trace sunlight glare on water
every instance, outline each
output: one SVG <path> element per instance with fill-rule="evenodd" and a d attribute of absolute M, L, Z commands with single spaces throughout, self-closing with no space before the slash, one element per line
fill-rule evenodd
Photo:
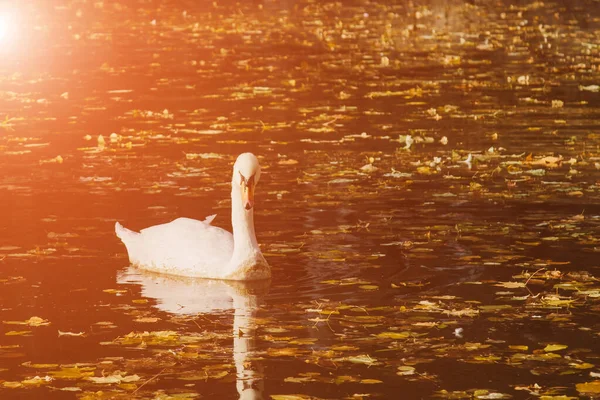
<path fill-rule="evenodd" d="M 9 8 L 5 7 L 0 7 L 0 48 L 5 48 L 14 46 L 14 42 L 18 36 L 18 24 L 15 11 Z"/>

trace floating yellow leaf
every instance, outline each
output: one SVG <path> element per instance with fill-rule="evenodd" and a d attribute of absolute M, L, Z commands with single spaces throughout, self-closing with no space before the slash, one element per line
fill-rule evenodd
<path fill-rule="evenodd" d="M 360 380 L 359 378 L 347 375 L 340 375 L 335 378 L 334 383 L 338 385 L 341 384 L 351 382 L 357 382 Z"/>
<path fill-rule="evenodd" d="M 174 331 L 156 331 L 152 332 L 132 332 L 122 337 L 115 339 L 114 342 L 122 345 L 139 345 L 143 343 L 147 345 L 172 346 L 180 344 L 180 338 L 178 333 Z"/>
<path fill-rule="evenodd" d="M 31 333 L 31 331 L 9 331 L 4 334 L 7 336 L 22 336 L 27 335 Z"/>
<path fill-rule="evenodd" d="M 199 158 L 204 159 L 217 159 L 222 158 L 222 155 L 215 153 L 186 153 L 186 158 L 190 160 Z"/>
<path fill-rule="evenodd" d="M 293 159 L 288 159 L 286 160 L 280 160 L 278 163 L 278 164 L 283 165 L 293 165 L 298 164 L 298 161 Z"/>
<path fill-rule="evenodd" d="M 98 384 L 119 384 L 123 382 L 127 383 L 139 381 L 140 377 L 137 375 L 122 376 L 120 373 L 114 373 L 116 374 L 100 377 L 90 376 L 86 378 L 88 380 Z"/>
<path fill-rule="evenodd" d="M 6 388 L 19 388 L 23 386 L 20 382 L 14 382 L 6 381 L 2 383 L 2 386 Z"/>
<path fill-rule="evenodd" d="M 359 288 L 365 290 L 377 290 L 380 288 L 376 285 L 360 285 Z"/>
<path fill-rule="evenodd" d="M 74 387 L 70 386 L 72 387 L 64 387 L 59 389 L 62 391 L 73 392 L 77 392 L 82 391 L 82 389 L 78 387 Z"/>
<path fill-rule="evenodd" d="M 57 371 L 50 371 L 48 374 L 57 379 L 81 379 L 86 377 L 93 376 L 95 367 L 80 367 L 76 365 L 72 367 L 63 367 Z"/>
<path fill-rule="evenodd" d="M 545 352 L 553 352 L 565 349 L 569 346 L 565 345 L 559 344 L 548 344 L 544 349 Z"/>
<path fill-rule="evenodd" d="M 595 365 L 590 363 L 583 363 L 579 364 L 575 363 L 571 363 L 570 366 L 577 369 L 590 369 L 595 367 Z"/>
<path fill-rule="evenodd" d="M 376 324 L 380 323 L 383 319 L 383 316 L 373 315 L 360 315 L 358 316 L 346 315 L 342 318 L 346 321 L 363 324 Z"/>
<path fill-rule="evenodd" d="M 414 375 L 415 373 L 415 368 L 411 366 L 399 366 L 398 369 L 397 375 L 405 376 L 408 375 Z"/>
<path fill-rule="evenodd" d="M 332 346 L 331 349 L 335 351 L 355 351 L 359 349 L 359 348 L 355 346 L 342 345 L 338 345 L 336 346 Z"/>
<path fill-rule="evenodd" d="M 45 320 L 39 317 L 34 316 L 24 321 L 3 321 L 4 324 L 15 325 L 26 325 L 34 327 L 43 326 L 49 325 L 51 323 L 47 320 Z"/>
<path fill-rule="evenodd" d="M 502 358 L 498 356 L 489 355 L 487 356 L 477 356 L 473 357 L 473 360 L 479 362 L 488 362 L 492 363 L 501 360 Z"/>
<path fill-rule="evenodd" d="M 127 290 L 115 289 L 106 289 L 102 292 L 113 294 L 115 294 L 119 295 L 120 294 L 127 293 Z"/>
<path fill-rule="evenodd" d="M 436 174 L 438 171 L 429 167 L 430 166 L 421 166 L 417 168 L 417 173 L 424 175 L 429 175 Z"/>
<path fill-rule="evenodd" d="M 362 355 L 346 357 L 340 359 L 336 359 L 336 361 L 345 361 L 357 364 L 374 365 L 378 363 L 376 359 L 372 358 L 371 356 L 367 354 Z"/>
<path fill-rule="evenodd" d="M 510 281 L 512 282 L 500 282 L 494 285 L 494 286 L 508 288 L 520 288 L 525 287 L 525 283 L 523 282 L 514 282 Z"/>
<path fill-rule="evenodd" d="M 405 339 L 410 337 L 412 333 L 404 331 L 402 332 L 383 332 L 378 334 L 377 337 L 381 338 L 392 339 Z"/>
<path fill-rule="evenodd" d="M 528 346 L 524 345 L 509 345 L 509 349 L 519 351 L 526 351 L 528 350 Z"/>
<path fill-rule="evenodd" d="M 464 344 L 464 348 L 467 350 L 471 351 L 476 350 L 489 348 L 492 345 L 488 344 L 484 344 L 477 342 L 468 342 Z"/>
<path fill-rule="evenodd" d="M 545 305 L 550 306 L 560 307 L 564 306 L 568 306 L 576 300 L 569 298 L 561 298 L 560 296 L 554 295 L 548 295 L 550 296 L 545 296 L 541 298 L 541 302 Z"/>
<path fill-rule="evenodd" d="M 140 323 L 155 323 L 159 321 L 161 319 L 154 317 L 141 317 L 136 319 L 133 321 Z"/>
<path fill-rule="evenodd" d="M 291 340 L 290 339 L 289 344 L 298 345 L 306 345 L 316 343 L 314 342 L 318 341 L 318 338 L 297 338 L 299 339 Z"/>
<path fill-rule="evenodd" d="M 28 379 L 26 379 L 21 382 L 23 385 L 34 386 L 38 386 L 49 383 L 54 379 L 49 376 L 42 377 L 36 376 L 35 377 Z"/>
<path fill-rule="evenodd" d="M 78 337 L 82 337 L 87 335 L 83 332 L 76 332 L 78 333 L 72 332 L 67 332 L 58 330 L 58 335 L 59 337 L 63 336 Z"/>
<path fill-rule="evenodd" d="M 576 388 L 578 392 L 586 394 L 600 394 L 600 381 L 596 379 L 596 381 L 589 382 L 576 384 Z"/>
<path fill-rule="evenodd" d="M 56 364 L 45 364 L 37 363 L 25 362 L 21 364 L 21 365 L 25 367 L 37 369 L 49 369 L 56 368 L 60 365 Z"/>
<path fill-rule="evenodd" d="M 284 356 L 288 356 L 293 357 L 297 355 L 299 351 L 299 349 L 295 348 L 283 348 L 279 349 L 271 348 L 268 351 L 269 356 L 277 357 Z"/>

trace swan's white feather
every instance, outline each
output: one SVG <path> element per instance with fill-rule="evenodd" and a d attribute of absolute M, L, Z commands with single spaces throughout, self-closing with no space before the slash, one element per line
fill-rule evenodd
<path fill-rule="evenodd" d="M 129 230 L 124 234 L 119 234 L 121 230 L 117 227 L 117 234 L 122 240 L 126 246 L 132 263 L 149 270 L 186 276 L 191 276 L 219 278 L 218 271 L 227 265 L 231 257 L 234 243 L 232 234 L 218 227 L 210 225 L 215 216 L 213 215 L 202 221 L 186 218 L 179 218 L 173 221 L 143 229 L 138 233 Z"/>

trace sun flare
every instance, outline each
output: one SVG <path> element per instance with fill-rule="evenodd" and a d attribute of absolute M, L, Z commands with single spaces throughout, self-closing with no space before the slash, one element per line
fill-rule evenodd
<path fill-rule="evenodd" d="M 0 13 L 0 46 L 4 46 L 8 45 L 11 39 L 15 36 L 16 26 L 14 15 L 6 11 L 2 10 Z"/>

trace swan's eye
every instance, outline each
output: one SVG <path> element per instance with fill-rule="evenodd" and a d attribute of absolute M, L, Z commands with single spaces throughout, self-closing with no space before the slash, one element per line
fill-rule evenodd
<path fill-rule="evenodd" d="M 239 172 L 241 180 L 240 181 L 240 185 L 242 185 L 246 183 L 246 179 L 245 178 L 241 173 L 242 172 Z"/>

